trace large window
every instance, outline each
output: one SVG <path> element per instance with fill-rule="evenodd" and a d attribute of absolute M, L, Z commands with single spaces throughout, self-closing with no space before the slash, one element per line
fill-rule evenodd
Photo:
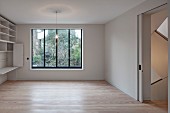
<path fill-rule="evenodd" d="M 32 38 L 32 68 L 73 68 L 71 69 L 78 68 L 82 69 L 82 29 L 39 29 L 33 29 L 31 30 Z M 56 33 L 57 33 L 59 37 L 57 41 L 55 37 Z"/>

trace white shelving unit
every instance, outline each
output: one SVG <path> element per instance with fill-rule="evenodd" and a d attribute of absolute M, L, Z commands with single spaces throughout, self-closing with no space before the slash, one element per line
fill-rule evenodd
<path fill-rule="evenodd" d="M 0 74 L 5 74 L 18 68 L 19 67 L 4 67 L 6 68 L 1 68 L 0 70 Z"/>
<path fill-rule="evenodd" d="M 14 66 L 13 65 L 13 50 L 16 39 L 16 26 L 11 22 L 4 18 L 0 16 L 0 75 L 3 75 L 7 73 L 16 69 L 18 68 Z"/>

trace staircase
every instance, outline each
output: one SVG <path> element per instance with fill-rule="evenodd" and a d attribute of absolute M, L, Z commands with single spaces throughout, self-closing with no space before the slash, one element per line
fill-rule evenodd
<path fill-rule="evenodd" d="M 152 66 L 151 71 L 151 94 L 152 100 L 167 100 L 168 96 L 168 17 L 165 19 L 164 19 L 160 26 L 152 33 L 152 42 L 151 46 L 152 50 L 151 55 L 151 62 Z"/>

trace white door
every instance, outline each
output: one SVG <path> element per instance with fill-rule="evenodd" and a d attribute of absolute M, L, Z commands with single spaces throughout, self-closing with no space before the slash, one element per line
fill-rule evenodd
<path fill-rule="evenodd" d="M 138 100 L 141 102 L 143 102 L 143 87 L 141 86 L 143 86 L 142 82 L 143 84 L 142 80 L 143 82 L 142 77 L 143 72 L 142 63 L 142 17 L 143 19 L 142 14 L 141 14 L 139 15 L 138 16 L 138 78 L 137 76 L 138 80 Z"/>

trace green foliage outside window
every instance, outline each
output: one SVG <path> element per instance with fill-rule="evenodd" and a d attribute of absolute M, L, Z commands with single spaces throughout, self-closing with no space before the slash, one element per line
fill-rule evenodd
<path fill-rule="evenodd" d="M 81 30 L 71 30 L 67 29 L 57 30 L 59 37 L 57 46 L 56 43 L 56 38 L 55 40 L 56 31 L 55 29 L 51 29 L 41 30 L 33 29 L 35 30 L 32 30 L 32 48 L 33 60 L 32 65 L 33 69 L 35 67 L 81 67 L 82 65 L 82 61 L 81 63 L 82 58 L 81 54 L 82 50 L 81 41 L 82 39 Z M 45 30 L 45 34 L 44 32 Z M 78 36 L 77 34 L 78 32 Z M 45 44 L 44 43 L 45 40 Z M 45 45 L 45 47 L 43 46 Z"/>

